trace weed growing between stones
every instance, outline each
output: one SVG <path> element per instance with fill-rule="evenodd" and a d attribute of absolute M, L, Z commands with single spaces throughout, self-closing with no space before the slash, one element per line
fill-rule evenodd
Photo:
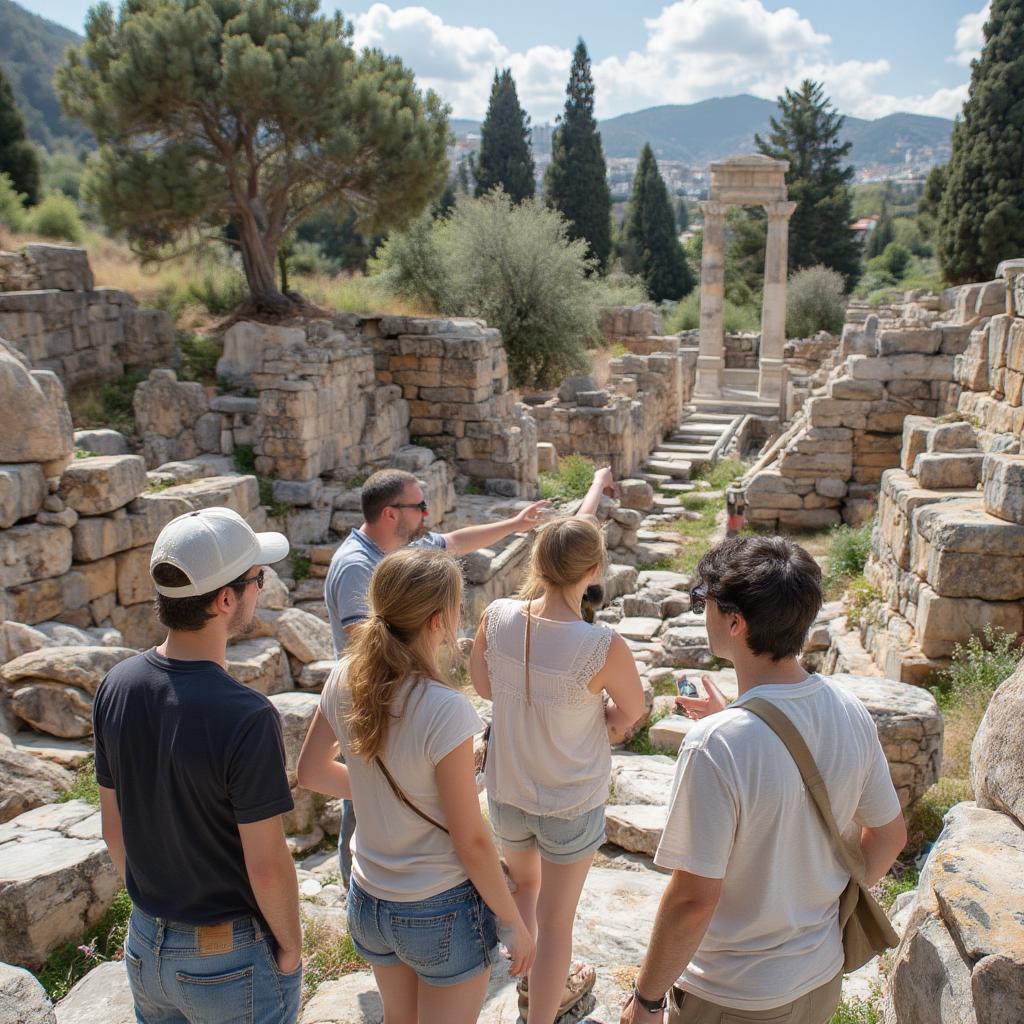
<path fill-rule="evenodd" d="M 223 342 L 218 338 L 186 332 L 179 332 L 178 345 L 181 356 L 180 380 L 196 381 L 205 385 L 217 384 L 216 364 L 223 351 Z"/>
<path fill-rule="evenodd" d="M 686 510 L 700 512 L 701 518 L 694 520 L 678 520 L 670 528 L 682 545 L 682 549 L 667 568 L 685 575 L 692 575 L 701 558 L 711 545 L 715 535 L 723 525 L 722 519 L 725 513 L 725 499 L 721 492 L 683 494 L 680 502 Z"/>
<path fill-rule="evenodd" d="M 913 891 L 917 886 L 919 873 L 916 867 L 912 866 L 902 868 L 902 872 L 897 876 L 894 872 L 903 866 L 898 861 L 891 871 L 882 878 L 874 889 L 877 900 L 886 912 L 890 910 L 898 896 L 905 892 Z"/>
<path fill-rule="evenodd" d="M 323 982 L 337 979 L 346 974 L 367 968 L 367 963 L 356 951 L 350 936 L 315 918 L 303 916 L 303 956 L 304 960 L 303 983 L 303 1002 L 312 997 Z"/>
<path fill-rule="evenodd" d="M 540 473 L 540 490 L 542 498 L 567 501 L 584 498 L 589 488 L 596 468 L 593 461 L 580 455 L 573 454 L 559 460 L 558 470 Z"/>
<path fill-rule="evenodd" d="M 232 456 L 235 467 L 239 473 L 255 475 L 255 453 L 252 445 L 244 444 L 235 445 Z"/>
<path fill-rule="evenodd" d="M 831 1019 L 830 1024 L 880 1024 L 882 1016 L 877 997 L 867 1001 L 854 997 L 850 999 L 843 998 Z"/>
<path fill-rule="evenodd" d="M 632 753 L 645 755 L 666 754 L 674 758 L 678 755 L 654 746 L 650 739 L 650 728 L 667 715 L 664 710 L 655 710 L 652 714 L 648 724 L 640 730 L 624 745 L 624 749 Z"/>
<path fill-rule="evenodd" d="M 127 892 L 123 889 L 118 892 L 110 909 L 86 934 L 80 943 L 69 941 L 54 951 L 36 975 L 50 998 L 55 1003 L 64 997 L 77 981 L 100 963 L 123 959 L 123 948 L 127 933 L 132 904 Z"/>
<path fill-rule="evenodd" d="M 862 622 L 869 622 L 873 606 L 882 596 L 878 590 L 861 575 L 847 581 L 846 589 L 847 605 L 847 624 L 854 629 L 859 628 Z"/>
<path fill-rule="evenodd" d="M 90 755 L 84 763 L 77 769 L 74 784 L 58 798 L 58 802 L 65 802 L 80 799 L 98 808 L 100 802 L 98 785 L 96 779 L 94 758 Z"/>
<path fill-rule="evenodd" d="M 133 405 L 133 398 L 136 385 L 148 377 L 149 368 L 135 367 L 127 371 L 117 380 L 105 384 L 89 383 L 76 388 L 68 394 L 68 404 L 75 428 L 112 428 L 131 438 L 135 436 L 135 423 Z"/>
<path fill-rule="evenodd" d="M 311 561 L 308 556 L 297 553 L 293 553 L 291 561 L 293 578 L 297 582 L 308 578 L 311 574 Z"/>
<path fill-rule="evenodd" d="M 834 527 L 829 533 L 827 546 L 828 570 L 823 581 L 824 590 L 829 597 L 837 597 L 849 584 L 853 578 L 862 576 L 871 548 L 871 539 L 873 522 L 869 521 L 859 527 L 851 527 L 845 524 Z"/>
<path fill-rule="evenodd" d="M 704 465 L 697 468 L 692 475 L 692 479 L 696 481 L 701 480 L 706 482 L 712 490 L 723 490 L 730 484 L 741 477 L 749 469 L 749 464 L 739 459 L 727 458 L 719 461 L 713 465 Z"/>

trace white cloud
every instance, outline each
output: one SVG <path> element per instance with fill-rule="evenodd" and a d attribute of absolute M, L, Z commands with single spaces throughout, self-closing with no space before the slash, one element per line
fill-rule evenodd
<path fill-rule="evenodd" d="M 899 110 L 954 117 L 966 96 L 966 85 L 939 89 L 929 94 L 897 96 L 880 92 L 877 81 L 891 70 L 886 59 L 833 61 L 831 54 L 832 39 L 790 6 L 769 12 L 761 0 L 678 0 L 665 6 L 657 16 L 643 20 L 647 35 L 643 48 L 607 57 L 593 64 L 598 116 L 604 118 L 664 103 L 687 103 L 710 97 L 748 92 L 771 100 L 806 77 L 824 81 L 828 93 L 842 112 L 873 119 Z M 394 8 L 377 2 L 368 11 L 353 18 L 357 46 L 376 46 L 402 57 L 416 73 L 420 85 L 436 89 L 451 105 L 455 116 L 480 117 L 485 111 L 494 70 L 505 67 L 512 68 L 522 104 L 536 123 L 552 120 L 561 111 L 572 51 L 544 45 L 513 53 L 491 29 L 451 25 L 425 7 Z M 986 9 L 960 19 L 956 33 L 957 63 L 967 63 L 978 50 Z"/>
<path fill-rule="evenodd" d="M 971 63 L 980 53 L 984 43 L 984 25 L 989 15 L 989 3 L 986 2 L 979 12 L 966 14 L 960 19 L 956 28 L 954 46 L 955 53 L 948 60 L 962 66 L 968 67 Z"/>

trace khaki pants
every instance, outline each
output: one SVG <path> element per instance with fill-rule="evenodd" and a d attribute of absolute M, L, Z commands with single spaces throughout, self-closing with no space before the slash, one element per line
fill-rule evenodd
<path fill-rule="evenodd" d="M 743 1010 L 717 1005 L 674 987 L 669 993 L 668 1024 L 746 1024 L 753 1021 L 762 1024 L 828 1024 L 840 1001 L 842 980 L 842 971 L 831 980 L 792 1002 L 767 1010 Z"/>

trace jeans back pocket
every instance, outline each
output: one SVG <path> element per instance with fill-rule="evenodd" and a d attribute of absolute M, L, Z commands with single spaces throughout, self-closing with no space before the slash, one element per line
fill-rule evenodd
<path fill-rule="evenodd" d="M 453 933 L 457 912 L 451 911 L 440 915 L 417 917 L 390 915 L 390 922 L 396 952 L 402 960 L 414 969 L 440 966 L 449 959 Z"/>
<path fill-rule="evenodd" d="M 207 1024 L 253 1024 L 254 1018 L 253 1001 L 253 985 L 254 965 L 244 967 L 214 975 L 199 975 L 181 971 L 176 972 L 175 977 L 180 986 L 181 995 L 193 1018 Z"/>

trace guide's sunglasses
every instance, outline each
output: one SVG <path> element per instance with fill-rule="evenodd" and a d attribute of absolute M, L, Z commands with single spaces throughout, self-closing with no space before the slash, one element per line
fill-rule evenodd
<path fill-rule="evenodd" d="M 689 591 L 690 603 L 690 612 L 696 614 L 701 614 L 705 611 L 708 598 L 706 584 L 702 583 L 694 587 Z"/>
<path fill-rule="evenodd" d="M 244 577 L 234 582 L 231 586 L 241 590 L 251 582 L 255 582 L 258 590 L 262 590 L 265 582 L 265 570 L 261 569 L 256 575 L 249 577 Z"/>
<path fill-rule="evenodd" d="M 428 511 L 428 503 L 424 500 L 416 503 L 391 503 L 388 507 L 400 509 L 403 508 L 414 508 L 419 510 L 422 514 L 426 515 Z"/>

